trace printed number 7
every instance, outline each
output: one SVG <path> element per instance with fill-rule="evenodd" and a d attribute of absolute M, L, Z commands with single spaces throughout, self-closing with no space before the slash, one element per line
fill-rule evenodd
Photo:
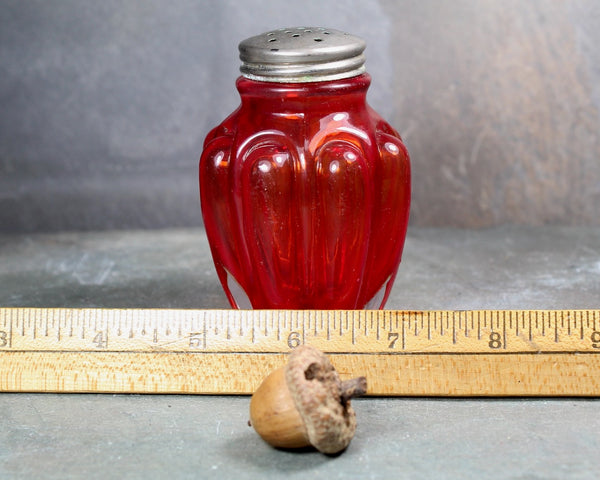
<path fill-rule="evenodd" d="M 399 334 L 396 332 L 389 332 L 388 335 L 388 341 L 390 341 L 388 348 L 392 349 L 395 348 L 395 345 L 399 337 Z"/>

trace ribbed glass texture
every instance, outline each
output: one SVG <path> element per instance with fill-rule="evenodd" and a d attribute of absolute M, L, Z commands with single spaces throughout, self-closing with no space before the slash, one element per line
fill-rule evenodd
<path fill-rule="evenodd" d="M 369 74 L 341 80 L 309 83 L 271 83 L 239 78 L 236 85 L 241 96 L 241 106 L 208 134 L 200 161 L 200 195 L 204 222 L 218 276 L 232 306 L 236 308 L 337 309 L 384 308 L 400 262 L 408 222 L 410 198 L 410 170 L 408 153 L 397 132 L 367 105 L 365 96 L 370 83 Z"/>

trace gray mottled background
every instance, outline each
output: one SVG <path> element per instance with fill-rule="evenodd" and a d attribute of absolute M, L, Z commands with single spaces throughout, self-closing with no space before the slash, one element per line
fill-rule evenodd
<path fill-rule="evenodd" d="M 234 83 L 238 73 L 237 43 L 244 38 L 279 26 L 320 25 L 349 31 L 368 39 L 367 66 L 374 79 L 369 95 L 370 103 L 402 133 L 412 156 L 414 174 L 412 219 L 413 225 L 478 227 L 504 223 L 600 225 L 600 4 L 592 0 L 568 1 L 457 1 L 415 0 L 271 2 L 267 1 L 107 0 L 100 2 L 78 0 L 0 1 L 0 231 L 16 232 L 195 226 L 201 224 L 197 182 L 197 162 L 205 133 L 238 105 Z"/>

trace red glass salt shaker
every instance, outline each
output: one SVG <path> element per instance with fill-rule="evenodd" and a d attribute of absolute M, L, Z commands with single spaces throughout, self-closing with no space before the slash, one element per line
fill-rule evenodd
<path fill-rule="evenodd" d="M 272 31 L 244 40 L 239 45 L 242 76 L 236 81 L 242 105 L 208 134 L 200 161 L 200 194 L 204 223 L 217 273 L 233 308 L 327 309 L 383 308 L 391 289 L 401 258 L 409 215 L 410 191 L 410 169 L 408 153 L 398 133 L 365 103 L 370 80 L 364 66 L 365 42 L 359 38 L 333 29 L 317 28 L 291 28 Z"/>

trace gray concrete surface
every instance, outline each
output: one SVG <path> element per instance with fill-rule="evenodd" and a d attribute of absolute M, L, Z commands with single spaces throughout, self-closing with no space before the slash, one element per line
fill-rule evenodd
<path fill-rule="evenodd" d="M 245 397 L 51 395 L 28 395 L 7 394 L 0 396 L 0 477 L 4 479 L 192 479 L 203 478 L 226 479 L 412 479 L 483 479 L 545 480 L 596 479 L 599 441 L 598 401 L 582 400 L 363 399 L 353 400 L 359 424 L 356 435 L 346 452 L 336 457 L 328 457 L 312 451 L 297 453 L 274 450 L 261 441 L 247 424 L 249 399 Z"/>
<path fill-rule="evenodd" d="M 549 480 L 597 478 L 597 458 L 600 447 L 599 399 L 516 399 L 364 398 L 355 401 L 360 428 L 346 453 L 330 458 L 311 451 L 296 453 L 277 451 L 265 445 L 247 425 L 248 397 L 205 396 L 2 394 L 0 398 L 0 479 L 145 478 L 243 478 L 480 479 Z M 388 307 L 412 309 L 529 308 L 598 308 L 600 303 L 600 228 L 499 227 L 485 230 L 410 229 L 401 270 Z M 0 236 L 0 306 L 226 307 L 225 298 L 219 288 L 202 229 Z"/>

